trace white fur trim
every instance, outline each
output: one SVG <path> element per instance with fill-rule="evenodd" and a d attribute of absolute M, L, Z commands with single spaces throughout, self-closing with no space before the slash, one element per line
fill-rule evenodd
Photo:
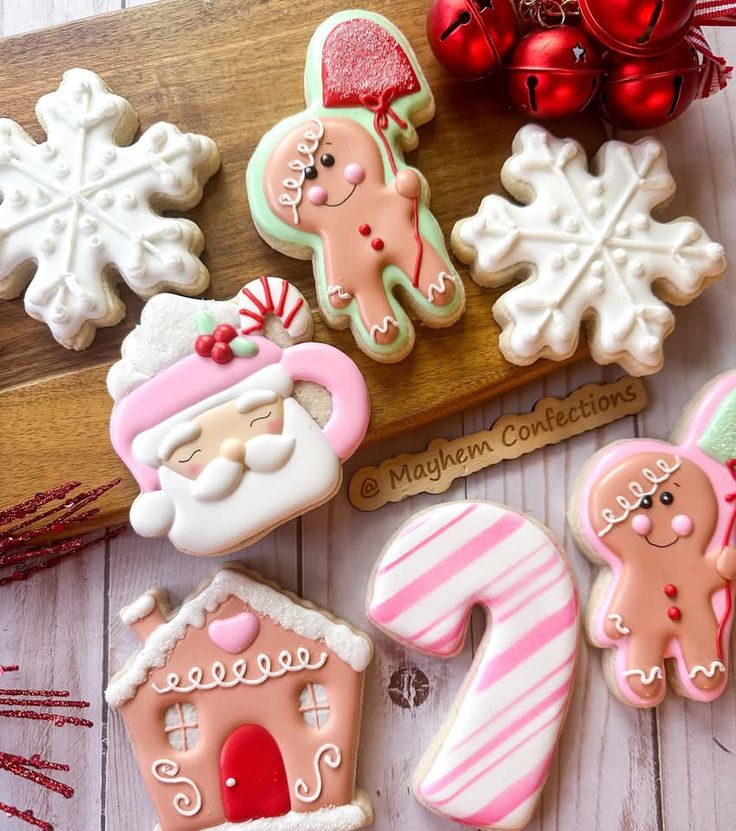
<path fill-rule="evenodd" d="M 154 491 L 140 494 L 132 504 L 129 516 L 130 523 L 134 531 L 141 536 L 149 538 L 161 537 L 167 535 L 173 525 L 175 517 L 175 506 L 170 497 L 162 491 Z"/>
<path fill-rule="evenodd" d="M 255 390 L 270 390 L 287 399 L 293 391 L 293 380 L 280 364 L 274 364 L 260 370 L 236 384 L 186 408 L 136 436 L 132 444 L 133 454 L 137 460 L 153 468 L 158 468 L 160 462 L 158 450 L 163 439 L 175 425 L 194 419 L 199 415 L 219 405 L 240 397 L 247 392 Z"/>
<path fill-rule="evenodd" d="M 254 611 L 270 618 L 279 625 L 309 640 L 319 640 L 357 672 L 363 672 L 370 662 L 372 655 L 372 643 L 368 636 L 354 630 L 345 623 L 331 618 L 324 613 L 297 601 L 288 595 L 239 571 L 223 567 L 204 589 L 183 603 L 171 619 L 151 633 L 141 648 L 120 673 L 113 677 L 106 691 L 106 701 L 114 708 L 118 708 L 135 696 L 137 688 L 146 681 L 150 671 L 164 666 L 169 654 L 185 635 L 188 627 L 202 628 L 206 621 L 206 613 L 213 612 L 231 595 L 238 597 L 248 604 Z"/>

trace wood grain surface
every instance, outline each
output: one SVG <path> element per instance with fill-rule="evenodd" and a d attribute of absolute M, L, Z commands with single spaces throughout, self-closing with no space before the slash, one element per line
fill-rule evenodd
<path fill-rule="evenodd" d="M 295 282 L 316 308 L 311 265 L 276 253 L 260 239 L 251 221 L 244 185 L 246 163 L 262 134 L 281 119 L 303 108 L 303 74 L 307 44 L 318 22 L 344 5 L 338 0 L 306 0 L 302 3 L 173 0 L 4 40 L 0 56 L 0 114 L 14 118 L 37 139 L 43 138 L 33 110 L 40 95 L 55 88 L 65 70 L 78 65 L 98 72 L 114 91 L 130 100 L 144 128 L 161 119 L 215 139 L 222 154 L 223 167 L 207 186 L 201 204 L 187 213 L 203 230 L 206 242 L 204 260 L 213 278 L 207 295 L 223 299 L 234 296 L 246 281 L 262 273 L 282 273 Z M 0 456 L 7 460 L 7 475 L 0 483 L 0 504 L 32 488 L 45 487 L 72 476 L 97 485 L 113 472 L 126 482 L 101 501 L 100 523 L 121 519 L 136 493 L 132 479 L 116 458 L 107 439 L 111 402 L 102 383 L 107 365 L 119 355 L 121 340 L 138 320 L 141 301 L 121 283 L 128 312 L 123 324 L 99 332 L 92 346 L 79 354 L 58 347 L 44 325 L 26 316 L 21 299 L 0 303 L 0 419 L 14 423 L 26 412 L 36 412 L 37 434 L 0 438 Z M 466 314 L 450 329 L 419 331 L 414 352 L 398 366 L 375 364 L 356 348 L 348 330 L 338 332 L 325 328 L 315 311 L 316 339 L 330 342 L 354 356 L 367 380 L 374 406 L 368 442 L 410 429 L 551 371 L 554 365 L 544 360 L 524 369 L 510 365 L 500 355 L 491 309 L 498 292 L 479 289 L 462 268 L 468 297 Z M 390 15 L 415 46 L 437 99 L 437 117 L 420 130 L 420 145 L 409 158 L 426 173 L 432 190 L 432 207 L 442 227 L 448 232 L 455 220 L 474 212 L 483 195 L 499 188 L 499 170 L 521 121 L 492 83 L 469 84 L 449 81 L 431 57 L 424 36 L 423 3 L 416 0 L 372 2 L 371 8 Z M 602 126 L 592 115 L 574 121 L 574 135 L 594 150 L 603 138 Z"/>
<path fill-rule="evenodd" d="M 374 799 L 377 831 L 449 831 L 457 827 L 424 811 L 410 795 L 411 772 L 451 705 L 484 629 L 478 615 L 463 654 L 448 662 L 413 655 L 370 628 L 363 611 L 367 579 L 384 543 L 414 511 L 449 499 L 476 498 L 499 500 L 547 524 L 566 546 L 584 602 L 596 569 L 576 550 L 563 515 L 577 472 L 593 452 L 610 441 L 640 434 L 666 438 L 687 400 L 715 373 L 736 366 L 736 338 L 733 328 L 736 289 L 730 274 L 693 304 L 677 311 L 677 328 L 665 347 L 665 370 L 648 381 L 650 404 L 642 414 L 456 481 L 445 495 L 420 495 L 367 515 L 351 508 L 344 488 L 333 502 L 278 530 L 239 557 L 266 575 L 373 632 L 378 650 L 368 676 L 358 780 Z M 0 589 L 0 663 L 20 662 L 23 672 L 7 686 L 62 686 L 90 700 L 94 731 L 0 720 L 0 749 L 28 755 L 36 751 L 73 766 L 62 778 L 78 791 L 70 802 L 0 772 L 0 796 L 53 821 L 58 831 L 150 831 L 155 822 L 120 718 L 103 707 L 102 693 L 108 679 L 137 645 L 134 636 L 118 621 L 117 610 L 154 584 L 169 587 L 174 600 L 180 600 L 217 564 L 177 554 L 167 542 L 140 540 L 130 533 L 34 581 Z M 599 651 L 583 646 L 573 700 L 557 758 L 530 831 L 731 831 L 736 825 L 736 688 L 732 681 L 722 697 L 709 706 L 670 696 L 656 711 L 642 712 L 625 707 L 610 694 L 603 679 Z M 655 133 L 666 145 L 679 190 L 670 213 L 696 216 L 736 263 L 736 164 L 736 85 L 725 93 L 694 105 L 681 120 Z M 585 383 L 614 380 L 619 371 L 599 369 L 586 359 L 484 404 L 360 451 L 346 468 L 346 482 L 356 469 L 403 451 L 418 452 L 437 436 L 455 437 L 487 428 L 503 414 L 528 411 L 544 395 L 561 397 Z M 117 0 L 0 0 L 0 30 L 7 35 L 119 7 Z M 140 75 L 134 48 L 110 40 L 108 64 L 119 80 Z M 288 104 L 297 104 L 304 41 L 283 49 L 274 60 L 299 66 Z M 442 167 L 423 162 L 430 127 L 422 130 L 419 158 L 441 204 Z M 425 2 L 395 2 L 403 26 L 421 27 Z M 736 31 L 720 30 L 709 37 L 716 51 L 736 59 Z M 18 411 L 11 422 L 2 414 L 2 433 L 28 430 L 28 414 Z M 282 4 L 242 0 L 241 8 L 272 12 Z M 0 816 L 0 831 L 24 831 L 24 824 Z M 220 0 L 191 1 L 192 8 L 217 10 Z M 37 92 L 52 85 L 50 78 L 36 78 Z M 447 101 L 437 119 L 450 118 L 453 108 Z M 155 86 L 155 73 L 148 69 L 139 76 Z M 282 269 L 292 273 L 298 264 L 283 260 Z M 246 217 L 237 227 L 252 235 Z M 29 104 L 23 122 L 32 127 Z M 488 112 L 478 103 L 477 119 Z M 480 298 L 490 310 L 490 294 Z M 319 22 L 321 11 L 304 29 Z M 16 94 L 4 85 L 2 96 Z M 455 217 L 442 214 L 444 226 Z"/>

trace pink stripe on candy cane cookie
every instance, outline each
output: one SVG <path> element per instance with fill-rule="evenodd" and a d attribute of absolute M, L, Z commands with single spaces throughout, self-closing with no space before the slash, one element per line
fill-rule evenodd
<path fill-rule="evenodd" d="M 453 712 L 421 764 L 422 776 L 415 789 L 418 799 L 434 811 L 453 820 L 487 828 L 500 824 L 518 828 L 529 822 L 553 757 L 572 687 L 578 642 L 578 602 L 564 553 L 546 530 L 522 515 L 495 504 L 462 502 L 437 506 L 413 518 L 389 543 L 377 568 L 368 603 L 368 616 L 389 635 L 428 654 L 443 658 L 461 645 L 473 605 L 483 605 L 492 621 Z"/>
<path fill-rule="evenodd" d="M 440 587 L 458 572 L 468 568 L 476 561 L 502 542 L 522 525 L 522 518 L 518 515 L 510 514 L 503 517 L 491 526 L 456 550 L 450 552 L 448 557 L 403 587 L 390 598 L 371 612 L 374 620 L 385 623 L 394 619 L 409 609 L 430 592 Z"/>

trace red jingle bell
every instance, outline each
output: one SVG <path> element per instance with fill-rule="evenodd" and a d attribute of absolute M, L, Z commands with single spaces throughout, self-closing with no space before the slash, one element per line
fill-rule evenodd
<path fill-rule="evenodd" d="M 578 0 L 583 23 L 588 32 L 609 49 L 636 56 L 651 56 L 663 53 L 671 49 L 683 39 L 688 30 L 697 0 Z"/>
<path fill-rule="evenodd" d="M 517 109 L 535 118 L 557 118 L 579 113 L 588 105 L 599 89 L 603 66 L 602 59 L 598 49 L 587 35 L 577 27 L 560 26 L 528 33 L 517 45 L 508 64 L 508 90 L 512 102 Z"/>
<path fill-rule="evenodd" d="M 503 60 L 513 47 L 516 40 L 516 16 L 511 0 L 433 0 L 427 16 L 427 38 L 433 52 L 438 61 L 455 77 L 469 80 L 481 78 L 502 67 Z"/>
<path fill-rule="evenodd" d="M 601 92 L 601 107 L 604 117 L 614 125 L 621 128 L 643 130 L 661 126 L 673 120 L 683 113 L 695 99 L 699 87 L 701 67 L 698 54 L 687 42 L 682 41 L 677 47 L 661 55 L 647 58 L 638 58 L 610 52 Z"/>

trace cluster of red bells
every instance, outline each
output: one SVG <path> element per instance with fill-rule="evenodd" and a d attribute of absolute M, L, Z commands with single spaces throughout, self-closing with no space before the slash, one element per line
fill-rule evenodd
<path fill-rule="evenodd" d="M 533 30 L 518 40 L 519 23 L 512 0 L 433 0 L 427 19 L 428 40 L 436 57 L 454 77 L 478 79 L 506 66 L 508 93 L 515 107 L 535 118 L 553 118 L 574 115 L 598 97 L 604 117 L 619 128 L 648 129 L 667 123 L 684 112 L 697 95 L 700 82 L 700 56 L 685 39 L 697 0 L 577 0 L 582 25 L 560 25 Z"/>

